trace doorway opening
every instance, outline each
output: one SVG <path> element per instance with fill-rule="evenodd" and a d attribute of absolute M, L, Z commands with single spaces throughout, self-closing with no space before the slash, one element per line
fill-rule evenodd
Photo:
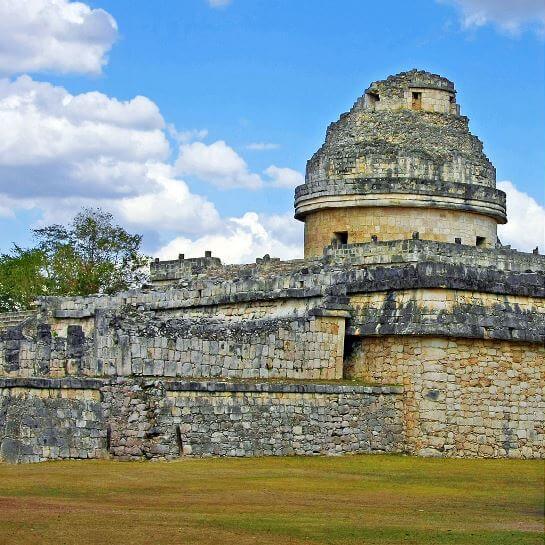
<path fill-rule="evenodd" d="M 417 110 L 421 110 L 422 108 L 422 93 L 420 92 L 412 92 L 412 109 Z"/>

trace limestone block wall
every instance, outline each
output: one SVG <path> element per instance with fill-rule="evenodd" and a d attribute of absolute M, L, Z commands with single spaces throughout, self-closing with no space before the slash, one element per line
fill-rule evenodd
<path fill-rule="evenodd" d="M 0 338 L 0 377 L 15 377 L 28 378 L 33 377 L 96 376 L 94 371 L 97 367 L 94 345 L 94 336 L 86 336 L 81 326 L 67 325 L 67 335 L 63 337 L 53 334 L 50 325 L 41 323 L 27 329 L 15 328 L 10 330 Z"/>
<path fill-rule="evenodd" d="M 367 110 L 378 111 L 408 109 L 442 113 L 455 115 L 459 114 L 459 110 L 458 106 L 455 102 L 455 95 L 454 91 L 429 88 L 415 86 L 403 91 L 402 96 L 382 95 L 378 92 L 366 95 L 365 106 Z M 420 99 L 415 99 L 412 94 L 413 92 L 420 93 Z"/>
<path fill-rule="evenodd" d="M 83 459 L 104 457 L 107 437 L 107 432 L 103 417 L 99 391 L 95 389 L 62 387 L 58 381 L 45 382 L 32 384 L 17 379 L 10 381 L 0 380 L 0 459 L 9 462 L 35 462 L 58 459 Z"/>
<path fill-rule="evenodd" d="M 392 76 L 385 80 L 373 82 L 364 96 L 358 100 L 357 105 L 361 105 L 365 108 L 377 111 L 402 109 L 420 109 L 435 112 L 460 114 L 455 101 L 455 91 L 454 84 L 449 80 L 437 75 L 415 70 Z M 412 92 L 421 92 L 420 107 L 414 101 Z"/>
<path fill-rule="evenodd" d="M 539 343 L 545 343 L 545 298 L 522 295 L 511 295 L 464 290 L 434 289 L 433 288 L 396 290 L 351 295 L 350 300 L 353 310 L 353 316 L 349 330 L 350 334 L 368 336 L 397 334 L 402 335 L 439 335 L 456 337 L 528 341 Z"/>
<path fill-rule="evenodd" d="M 416 454 L 467 457 L 511 457 L 520 458 L 545 457 L 545 347 L 541 344 L 488 340 L 407 336 L 390 336 L 381 338 L 364 338 L 352 354 L 352 375 L 381 383 L 401 383 L 405 391 L 404 416 L 407 450 Z"/>
<path fill-rule="evenodd" d="M 128 378 L 118 378 L 109 380 L 71 379 L 0 379 L 0 460 L 11 462 L 33 462 L 49 460 L 110 457 L 122 460 L 175 459 L 184 456 L 246 456 L 303 454 L 307 455 L 375 452 L 399 452 L 403 450 L 402 389 L 398 387 L 372 387 L 329 384 L 291 384 L 248 382 L 187 381 Z"/>
<path fill-rule="evenodd" d="M 368 387 L 310 384 L 301 385 L 293 384 L 255 383 L 171 382 L 136 385 L 127 381 L 105 389 L 105 401 L 111 404 L 110 413 L 112 417 L 111 454 L 122 459 L 163 458 L 170 459 L 184 456 L 248 456 L 304 454 L 308 455 L 376 452 L 400 452 L 403 448 L 403 435 L 401 389 L 392 387 Z M 119 394 L 119 387 L 124 388 L 131 401 Z"/>
<path fill-rule="evenodd" d="M 47 324 L 39 324 L 38 331 L 31 335 L 26 335 L 20 330 L 12 330 L 10 338 L 0 341 L 0 376 L 23 377 L 47 376 L 51 377 L 78 376 L 98 377 L 121 376 L 261 378 L 318 379 L 334 379 L 342 377 L 345 317 L 308 315 L 300 317 L 254 320 L 229 321 L 196 317 L 163 319 L 155 315 L 147 315 L 133 311 L 118 313 L 107 311 L 97 313 L 95 332 L 87 336 L 80 326 L 68 326 L 67 337 L 55 336 Z"/>
<path fill-rule="evenodd" d="M 482 215 L 460 211 L 425 208 L 385 207 L 349 207 L 347 208 L 333 208 L 318 210 L 305 216 L 305 257 L 309 258 L 322 255 L 325 247 L 330 245 L 335 232 L 348 232 L 348 244 L 369 242 L 374 234 L 382 241 L 411 239 L 414 232 L 418 231 L 421 239 L 442 242 L 454 243 L 458 237 L 462 244 L 472 246 L 477 245 L 477 237 L 483 237 L 482 246 L 493 247 L 497 240 L 497 222 L 493 218 Z"/>
<path fill-rule="evenodd" d="M 177 377 L 272 378 L 307 379 L 331 379 L 342 378 L 345 319 L 332 316 L 309 316 L 281 319 L 250 320 L 229 322 L 207 319 L 174 319 L 161 321 L 156 318 L 145 321 L 138 313 L 130 319 L 125 317 L 117 322 L 113 329 L 114 335 L 108 328 L 105 335 L 97 337 L 97 364 L 101 367 L 94 370 L 97 376 L 117 376 L 139 375 Z"/>

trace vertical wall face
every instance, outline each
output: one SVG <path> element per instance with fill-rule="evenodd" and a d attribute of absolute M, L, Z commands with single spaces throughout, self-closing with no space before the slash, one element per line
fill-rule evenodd
<path fill-rule="evenodd" d="M 136 323 L 125 316 L 110 315 L 101 319 L 96 333 L 87 339 L 80 326 L 69 326 L 66 338 L 51 335 L 51 331 L 35 339 L 27 338 L 21 334 L 0 343 L 0 377 L 32 377 L 36 376 L 61 377 L 72 375 L 91 377 L 139 376 L 199 378 L 289 379 L 330 380 L 342 378 L 345 318 L 333 316 L 312 316 L 254 320 L 220 321 L 201 317 L 189 319 L 168 319 L 137 317 Z M 115 321 L 117 327 L 106 325 L 111 320 Z"/>
<path fill-rule="evenodd" d="M 0 460 L 11 462 L 36 462 L 54 459 L 75 459 L 100 458 L 106 456 L 106 426 L 103 418 L 99 390 L 17 387 L 15 388 L 0 388 Z"/>
<path fill-rule="evenodd" d="M 384 207 L 351 207 L 324 209 L 311 213 L 305 217 L 305 257 L 308 258 L 322 255 L 325 247 L 331 244 L 336 233 L 346 232 L 348 244 L 370 242 L 372 236 L 377 236 L 378 240 L 382 241 L 411 239 L 413 232 L 418 231 L 421 239 L 442 242 L 455 243 L 457 238 L 462 245 L 476 246 L 479 239 L 479 246 L 492 247 L 497 243 L 497 223 L 493 218 L 478 214 L 449 210 L 422 208 Z"/>
<path fill-rule="evenodd" d="M 305 455 L 380 452 L 400 452 L 403 448 L 403 433 L 401 388 L 356 386 L 332 384 L 295 384 L 236 382 L 169 381 L 154 379 L 119 378 L 108 381 L 65 379 L 2 379 L 0 391 L 0 460 L 10 462 L 35 462 L 49 460 L 113 457 L 120 460 L 175 459 L 184 456 L 207 456 Z M 67 388 L 67 383 L 79 382 L 79 389 Z"/>
<path fill-rule="evenodd" d="M 542 345 L 503 341 L 399 336 L 380 338 L 364 338 L 360 348 L 353 352 L 353 375 L 380 383 L 401 383 L 405 389 L 404 415 L 407 446 L 410 452 L 418 454 L 439 454 L 449 456 L 520 457 L 545 457 L 545 349 Z"/>
<path fill-rule="evenodd" d="M 404 109 L 413 110 L 434 112 L 455 115 L 459 115 L 459 109 L 455 99 L 455 93 L 452 91 L 414 86 L 402 91 L 398 96 L 393 95 L 382 95 L 377 90 L 366 93 L 364 101 L 365 108 L 374 111 L 383 111 Z"/>
<path fill-rule="evenodd" d="M 205 396 L 194 392 L 169 392 L 170 410 L 162 415 L 162 422 L 172 430 L 178 429 L 179 448 L 183 454 L 235 456 L 344 454 L 370 452 L 400 452 L 403 448 L 403 441 L 400 399 L 394 395 L 357 395 L 347 392 L 341 395 L 330 393 L 279 392 L 270 393 L 243 393 L 221 392 Z"/>

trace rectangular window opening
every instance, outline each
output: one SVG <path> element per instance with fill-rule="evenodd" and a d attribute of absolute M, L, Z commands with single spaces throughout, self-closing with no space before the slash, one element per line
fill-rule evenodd
<path fill-rule="evenodd" d="M 477 247 L 482 246 L 484 246 L 486 242 L 486 237 L 478 236 L 476 238 L 476 245 Z"/>
<path fill-rule="evenodd" d="M 342 232 L 335 232 L 333 237 L 333 241 L 338 245 L 343 245 L 348 244 L 348 234 L 347 230 Z"/>
<path fill-rule="evenodd" d="M 370 92 L 366 94 L 368 96 L 371 103 L 375 103 L 379 101 L 380 101 L 380 97 L 378 93 L 372 92 Z"/>

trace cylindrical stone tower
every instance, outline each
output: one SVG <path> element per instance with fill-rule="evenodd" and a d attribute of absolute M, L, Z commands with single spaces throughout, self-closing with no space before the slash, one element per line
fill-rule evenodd
<path fill-rule="evenodd" d="M 453 83 L 445 78 L 424 71 L 412 70 L 373 83 L 348 113 L 329 126 L 324 144 L 308 162 L 305 183 L 297 188 L 295 194 L 295 217 L 305 222 L 305 257 L 320 256 L 327 245 L 369 242 L 375 237 L 379 240 L 401 240 L 411 238 L 416 231 L 422 239 L 476 246 L 493 247 L 497 241 L 497 223 L 506 223 L 505 194 L 496 188 L 495 169 L 484 153 L 481 141 L 469 132 L 467 117 L 461 116 Z"/>

